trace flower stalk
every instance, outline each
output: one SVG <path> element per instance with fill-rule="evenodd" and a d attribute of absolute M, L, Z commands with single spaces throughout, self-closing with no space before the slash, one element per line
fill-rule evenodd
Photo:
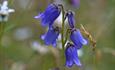
<path fill-rule="evenodd" d="M 64 51 L 64 28 L 65 22 L 64 24 L 65 18 L 65 13 L 63 5 L 59 4 L 60 8 L 61 6 L 62 16 L 62 27 L 61 32 L 61 36 L 62 48 Z"/>
<path fill-rule="evenodd" d="M 72 29 L 67 29 L 65 38 L 64 43 L 65 45 L 67 41 L 68 39 L 68 35 L 69 37 L 70 31 Z"/>
<path fill-rule="evenodd" d="M 62 55 L 66 57 L 66 62 L 65 66 L 68 67 L 72 67 L 73 65 L 74 64 L 75 64 L 80 67 L 82 66 L 82 65 L 79 59 L 77 51 L 78 50 L 82 48 L 82 46 L 87 45 L 88 43 L 87 39 L 83 37 L 83 36 L 79 28 L 75 28 L 75 23 L 74 12 L 70 10 L 69 10 L 65 12 L 63 5 L 61 4 L 55 5 L 57 4 L 50 4 L 46 9 L 45 11 L 34 17 L 34 18 L 39 19 L 40 19 L 42 26 L 49 26 L 49 28 L 48 32 L 41 36 L 41 39 L 45 41 L 43 42 L 47 45 L 51 45 L 55 47 L 57 43 L 56 42 L 57 39 L 59 35 L 59 33 L 61 33 L 61 37 L 62 49 L 62 53 L 65 53 L 65 55 Z M 62 18 L 61 16 L 62 21 L 61 25 L 61 29 L 60 31 L 59 27 L 56 27 L 53 25 L 55 20 L 57 19 L 61 11 L 62 15 Z M 65 28 L 65 22 L 66 18 L 67 18 L 69 26 L 69 28 Z M 92 37 L 90 35 L 90 39 L 93 41 Z M 67 41 L 68 39 L 69 37 L 69 39 L 68 43 Z M 83 27 L 81 28 L 84 29 Z M 84 31 L 86 30 L 82 30 Z M 67 44 L 65 43 L 67 42 Z M 95 43 L 94 44 L 95 46 Z"/>

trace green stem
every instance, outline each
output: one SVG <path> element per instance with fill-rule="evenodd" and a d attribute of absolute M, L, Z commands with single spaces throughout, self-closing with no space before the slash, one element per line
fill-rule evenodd
<path fill-rule="evenodd" d="M 70 33 L 70 29 L 67 29 L 65 38 L 64 43 L 65 45 L 68 39 L 68 37 Z"/>
<path fill-rule="evenodd" d="M 62 14 L 62 26 L 61 35 L 62 47 L 64 51 L 64 23 L 65 19 L 64 18 L 64 13 L 65 15 L 64 9 L 62 5 L 59 6 L 61 6 Z"/>
<path fill-rule="evenodd" d="M 61 7 L 62 15 L 62 25 L 61 32 L 61 36 L 62 48 L 63 49 L 62 52 L 63 54 L 62 55 L 63 59 L 65 55 L 64 56 L 65 51 L 65 47 L 64 49 L 65 43 L 65 42 L 64 38 L 65 40 L 64 35 L 65 25 L 64 21 L 65 23 L 65 13 L 64 8 L 62 4 L 58 5 Z M 65 66 L 64 65 L 63 70 L 65 70 Z M 64 61 L 65 61 L 65 59 L 61 60 Z"/>
<path fill-rule="evenodd" d="M 65 17 L 65 13 L 64 8 L 62 4 L 59 4 L 60 7 L 62 11 L 62 24 L 61 33 L 61 37 L 62 49 L 63 49 L 62 52 L 63 53 L 64 53 L 65 50 L 64 47 L 65 43 L 64 45 L 64 25 Z M 64 54 L 61 55 L 63 56 L 61 57 L 64 57 Z M 65 59 L 61 60 L 64 61 L 64 60 Z M 65 70 L 64 67 L 63 70 Z"/>
<path fill-rule="evenodd" d="M 93 51 L 93 63 L 95 67 L 94 66 L 94 70 L 98 70 L 97 67 L 98 69 L 97 64 L 98 61 L 96 59 L 96 51 Z"/>
<path fill-rule="evenodd" d="M 4 30 L 4 23 L 0 23 L 0 45 L 1 47 L 2 38 Z"/>

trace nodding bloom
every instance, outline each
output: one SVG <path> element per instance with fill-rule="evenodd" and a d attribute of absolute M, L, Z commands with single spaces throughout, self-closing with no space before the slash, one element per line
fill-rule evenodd
<path fill-rule="evenodd" d="M 54 47 L 58 44 L 56 44 L 56 39 L 58 38 L 59 34 L 60 30 L 59 32 L 59 27 L 53 27 L 49 28 L 48 32 L 40 37 L 42 38 L 40 39 L 44 40 L 45 44 L 47 45 L 51 45 L 51 43 Z"/>
<path fill-rule="evenodd" d="M 56 19 L 60 14 L 61 10 L 60 9 L 57 5 L 53 4 L 50 4 L 43 13 L 39 14 L 37 14 L 39 15 L 34 17 L 34 18 L 42 20 L 41 21 L 41 25 L 44 26 L 48 26 L 48 24 L 50 28 L 51 27 Z"/>
<path fill-rule="evenodd" d="M 66 60 L 66 64 L 64 64 L 68 67 L 72 67 L 73 64 L 76 64 L 77 66 L 81 66 L 80 59 L 79 61 L 77 50 L 79 49 L 76 49 L 75 45 L 71 44 L 72 43 L 67 43 L 66 49 L 65 52 Z"/>
<path fill-rule="evenodd" d="M 8 1 L 4 1 L 2 5 L 0 5 L 0 21 L 7 21 L 8 19 L 9 13 L 15 12 L 15 10 L 13 9 L 9 9 L 8 6 Z"/>
<path fill-rule="evenodd" d="M 66 15 L 66 16 L 68 19 L 69 26 L 72 28 L 74 28 L 75 23 L 74 14 L 72 11 L 68 11 Z"/>
<path fill-rule="evenodd" d="M 72 29 L 71 31 L 70 38 L 71 40 L 75 45 L 77 49 L 80 49 L 83 45 L 87 45 L 88 42 L 87 41 L 82 35 L 79 29 Z"/>

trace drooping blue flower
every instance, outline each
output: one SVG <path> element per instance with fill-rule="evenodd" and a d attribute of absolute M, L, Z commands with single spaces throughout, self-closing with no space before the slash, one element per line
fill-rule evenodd
<path fill-rule="evenodd" d="M 74 13 L 72 11 L 68 11 L 66 15 L 68 19 L 69 26 L 72 28 L 74 28 L 75 24 Z"/>
<path fill-rule="evenodd" d="M 41 21 L 41 25 L 43 26 L 47 26 L 51 27 L 56 19 L 59 15 L 61 11 L 59 7 L 58 6 L 54 4 L 50 4 L 46 9 L 45 11 L 41 13 L 34 17 L 34 18 L 42 20 Z"/>
<path fill-rule="evenodd" d="M 59 27 L 50 27 L 47 33 L 41 36 L 41 39 L 45 41 L 43 42 L 47 45 L 53 45 L 55 47 L 57 45 L 56 42 L 57 37 L 58 39 L 59 34 L 60 30 L 59 32 Z"/>
<path fill-rule="evenodd" d="M 88 42 L 87 41 L 82 35 L 79 29 L 72 29 L 70 36 L 71 41 L 75 44 L 77 49 L 80 49 L 82 46 L 87 44 Z"/>
<path fill-rule="evenodd" d="M 68 67 L 72 67 L 74 63 L 75 64 L 78 66 L 81 66 L 81 63 L 78 57 L 78 55 L 77 50 L 79 49 L 76 49 L 75 45 L 74 45 L 70 43 L 68 43 L 66 47 L 65 53 L 66 59 L 66 64 L 64 64 Z"/>

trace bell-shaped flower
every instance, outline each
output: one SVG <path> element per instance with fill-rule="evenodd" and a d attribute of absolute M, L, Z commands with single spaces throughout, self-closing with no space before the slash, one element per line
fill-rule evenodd
<path fill-rule="evenodd" d="M 41 36 L 41 39 L 45 41 L 43 42 L 47 45 L 53 45 L 55 47 L 57 45 L 56 42 L 57 37 L 58 39 L 59 34 L 60 30 L 59 32 L 59 27 L 50 27 L 48 31 L 48 32 Z"/>
<path fill-rule="evenodd" d="M 72 43 L 67 43 L 65 51 L 66 60 L 66 64 L 64 64 L 68 67 L 72 67 L 74 63 L 75 64 L 78 66 L 81 66 L 82 65 L 78 57 L 78 55 L 77 50 L 79 49 L 76 49 L 75 45 L 71 44 Z"/>
<path fill-rule="evenodd" d="M 0 22 L 5 21 L 7 21 L 10 13 L 15 12 L 15 10 L 13 9 L 8 8 L 8 1 L 4 1 L 3 4 L 0 5 Z"/>
<path fill-rule="evenodd" d="M 88 42 L 87 41 L 82 35 L 79 29 L 72 29 L 71 32 L 70 37 L 71 41 L 75 44 L 76 48 L 78 49 L 82 48 L 83 45 L 87 45 Z"/>
<path fill-rule="evenodd" d="M 75 22 L 74 13 L 72 11 L 68 11 L 66 15 L 66 17 L 67 17 L 70 28 L 74 28 L 75 24 Z"/>
<path fill-rule="evenodd" d="M 34 17 L 34 18 L 42 20 L 41 21 L 41 25 L 43 26 L 47 26 L 51 27 L 56 19 L 60 14 L 61 10 L 60 9 L 57 5 L 53 4 L 50 4 L 46 9 L 45 11 L 41 13 Z"/>

